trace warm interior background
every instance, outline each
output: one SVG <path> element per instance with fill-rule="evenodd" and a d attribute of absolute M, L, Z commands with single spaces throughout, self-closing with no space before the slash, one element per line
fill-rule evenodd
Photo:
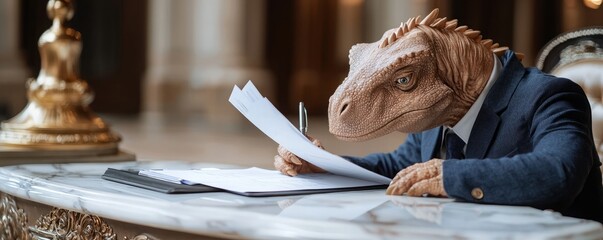
<path fill-rule="evenodd" d="M 418 15 L 424 16 L 435 7 L 441 8 L 440 15 L 459 19 L 460 24 L 482 31 L 483 35 L 526 55 L 524 64 L 532 67 L 538 50 L 557 34 L 583 27 L 603 24 L 603 9 L 588 8 L 583 0 L 504 0 L 492 1 L 470 0 L 172 0 L 104 0 L 100 1 L 75 1 L 75 17 L 67 24 L 82 33 L 81 77 L 88 81 L 97 94 L 92 108 L 105 117 L 124 138 L 123 148 L 134 152 L 142 159 L 171 159 L 212 161 L 249 165 L 270 166 L 276 145 L 251 125 L 226 101 L 234 84 L 242 85 L 250 78 L 284 114 L 295 114 L 298 101 L 305 101 L 311 117 L 310 133 L 324 140 L 328 149 L 337 153 L 352 155 L 391 150 L 404 140 L 404 134 L 396 134 L 365 143 L 344 143 L 329 136 L 325 117 L 328 98 L 348 72 L 348 49 L 355 43 L 376 41 L 388 29 L 399 26 L 400 22 Z M 37 42 L 39 36 L 52 24 L 46 15 L 46 0 L 0 0 L 0 120 L 6 119 L 20 111 L 26 102 L 24 84 L 27 78 L 37 76 L 40 64 Z"/>

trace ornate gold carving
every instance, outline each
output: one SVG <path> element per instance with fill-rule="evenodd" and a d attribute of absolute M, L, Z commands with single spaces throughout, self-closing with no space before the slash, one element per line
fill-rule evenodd
<path fill-rule="evenodd" d="M 35 239 L 71 240 L 116 240 L 117 238 L 112 227 L 110 226 L 100 217 L 88 214 L 84 214 L 67 210 L 55 208 L 48 214 L 40 217 L 34 227 L 30 227 L 30 232 Z M 123 240 L 155 240 L 156 238 L 145 234 L 141 234 L 131 238 L 124 237 Z"/>
<path fill-rule="evenodd" d="M 9 195 L 0 192 L 0 240 L 27 240 L 31 239 L 42 240 L 116 240 L 117 238 L 112 227 L 105 222 L 100 217 L 88 214 L 83 214 L 67 210 L 55 208 L 48 214 L 40 217 L 36 222 L 36 226 L 28 227 L 28 221 L 27 216 L 24 210 L 18 208 L 14 198 Z M 123 237 L 122 240 L 157 240 L 159 239 L 147 234 L 140 234 L 131 238 Z"/>
<path fill-rule="evenodd" d="M 95 239 L 112 240 L 116 239 L 116 235 L 113 233 L 113 229 L 100 218 L 92 215 L 79 213 L 62 209 L 55 208 L 48 214 L 39 218 L 35 226 L 30 229 L 33 235 L 45 237 L 53 236 L 53 239 L 64 239 L 68 240 L 85 239 Z"/>
<path fill-rule="evenodd" d="M 34 135 L 29 133 L 17 132 L 1 132 L 1 138 L 4 140 L 19 144 L 27 144 L 31 143 L 40 144 L 89 144 L 104 143 L 114 138 L 114 136 L 110 134 L 106 133 L 97 133 L 81 134 L 77 133 L 67 134 L 49 134 L 39 133 Z"/>
<path fill-rule="evenodd" d="M 27 216 L 23 210 L 18 208 L 14 199 L 10 196 L 4 193 L 0 193 L 0 239 L 23 240 L 29 239 L 27 225 Z"/>
<path fill-rule="evenodd" d="M 74 12 L 71 0 L 49 0 L 47 7 L 48 16 L 53 21 L 52 26 L 41 35 L 38 43 L 41 59 L 41 69 L 37 79 L 31 79 L 28 83 L 28 96 L 29 102 L 23 111 L 13 118 L 1 124 L 0 139 L 0 144 L 29 147 L 33 150 L 48 149 L 88 149 L 92 152 L 88 155 L 96 155 L 95 150 L 113 148 L 112 153 L 117 153 L 117 143 L 121 140 L 120 136 L 112 132 L 104 121 L 90 110 L 89 105 L 92 101 L 94 96 L 87 83 L 79 77 L 79 58 L 82 46 L 80 32 L 65 26 L 65 22 L 71 19 Z"/>

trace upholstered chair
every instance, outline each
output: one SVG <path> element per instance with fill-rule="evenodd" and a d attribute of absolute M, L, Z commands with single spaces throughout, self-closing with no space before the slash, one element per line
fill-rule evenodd
<path fill-rule="evenodd" d="M 591 27 L 561 34 L 552 40 L 543 47 L 537 58 L 537 67 L 543 71 L 561 77 L 568 78 L 579 84 L 585 92 L 590 102 L 592 113 L 592 123 L 595 145 L 601 159 L 603 159 L 603 70 L 603 27 Z"/>

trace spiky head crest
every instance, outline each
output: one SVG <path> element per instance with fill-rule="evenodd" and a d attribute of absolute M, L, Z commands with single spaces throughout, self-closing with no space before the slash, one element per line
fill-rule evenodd
<path fill-rule="evenodd" d="M 493 41 L 492 39 L 482 39 L 481 31 L 470 29 L 466 26 L 458 26 L 458 19 L 447 20 L 447 17 L 438 18 L 439 10 L 437 7 L 423 19 L 419 16 L 408 19 L 406 22 L 402 22 L 399 27 L 388 36 L 384 36 L 379 48 L 384 48 L 401 38 L 406 34 L 420 25 L 429 27 L 441 31 L 452 31 L 461 33 L 469 39 L 473 40 L 476 43 L 481 44 L 488 48 L 498 56 L 501 56 L 509 48 L 505 46 L 501 46 Z M 519 53 L 515 53 L 520 60 L 523 58 L 523 54 Z"/>

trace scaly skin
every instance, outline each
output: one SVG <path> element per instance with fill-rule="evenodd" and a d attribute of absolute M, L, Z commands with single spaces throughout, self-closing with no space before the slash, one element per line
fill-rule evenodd
<path fill-rule="evenodd" d="M 277 150 L 278 154 L 273 158 L 275 159 L 274 164 L 275 168 L 285 175 L 291 176 L 295 176 L 299 174 L 310 173 L 314 173 L 325 172 L 324 170 L 300 158 L 284 148 L 280 144 Z M 316 146 L 324 149 L 320 141 L 309 136 L 308 137 L 312 142 Z"/>
<path fill-rule="evenodd" d="M 499 55 L 508 49 L 494 44 L 492 40 L 483 40 L 479 31 L 469 29 L 465 26 L 457 27 L 457 20 L 446 21 L 446 18 L 437 18 L 438 9 L 434 9 L 422 22 L 419 17 L 409 19 L 398 27 L 385 32 L 381 40 L 373 43 L 358 44 L 352 47 L 349 54 L 350 66 L 349 74 L 330 98 L 328 111 L 330 132 L 340 139 L 350 141 L 360 141 L 372 139 L 397 131 L 409 133 L 419 132 L 439 126 L 454 126 L 466 113 L 485 87 L 491 73 L 494 62 L 493 53 Z M 399 172 L 388 188 L 387 193 L 399 195 L 406 194 L 416 196 L 427 194 L 437 196 L 446 196 L 442 180 L 442 159 L 433 159 L 427 162 L 413 165 Z M 291 176 L 292 162 L 299 168 L 308 164 L 287 151 L 280 150 L 275 162 L 276 168 Z M 304 170 L 312 169 L 306 166 Z"/>

